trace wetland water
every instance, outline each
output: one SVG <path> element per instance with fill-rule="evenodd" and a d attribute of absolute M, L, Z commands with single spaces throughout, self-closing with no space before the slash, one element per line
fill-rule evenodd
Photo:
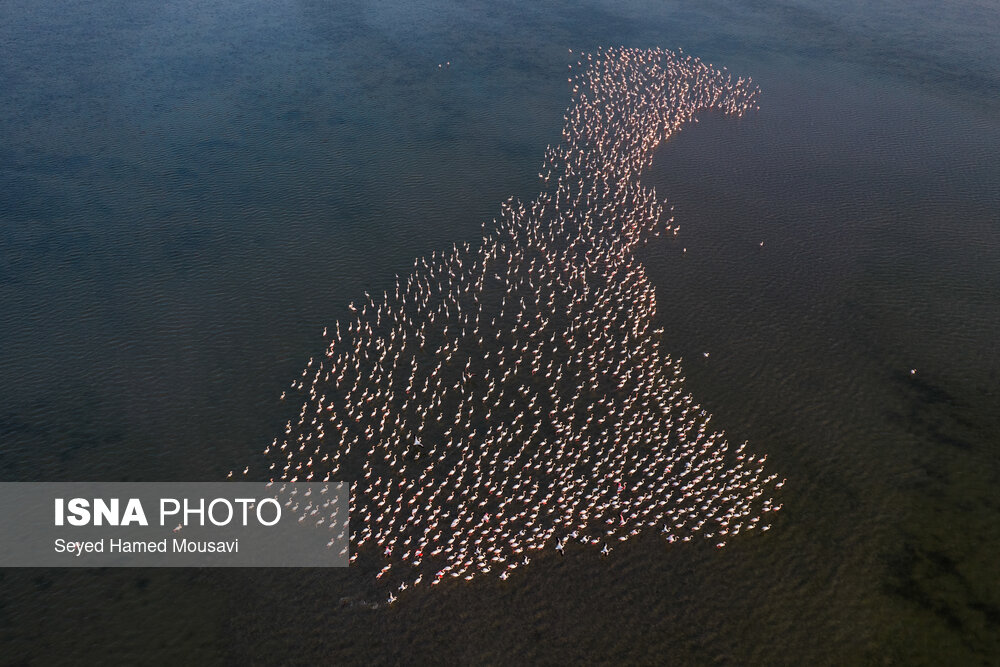
<path fill-rule="evenodd" d="M 3 9 L 0 120 L 0 468 L 4 480 L 219 480 L 282 432 L 290 408 L 275 399 L 325 345 L 322 328 L 350 318 L 347 303 L 391 288 L 417 257 L 475 241 L 508 197 L 533 200 L 545 146 L 557 143 L 570 96 L 567 49 L 592 53 L 600 46 L 683 49 L 760 85 L 760 110 L 737 118 L 706 112 L 658 147 L 641 181 L 673 206 L 679 236 L 655 238 L 636 252 L 656 293 L 662 351 L 684 361 L 685 385 L 732 443 L 748 442 L 787 483 L 776 496 L 785 506 L 768 533 L 740 535 L 720 551 L 710 542 L 665 545 L 659 534 L 640 535 L 603 560 L 596 549 L 536 560 L 513 582 L 490 577 L 411 593 L 387 611 L 342 604 L 368 590 L 352 571 L 5 571 L 0 637 L 5 653 L 32 664 L 82 655 L 137 660 L 157 648 L 166 658 L 232 661 L 570 661 L 816 663 L 935 661 L 988 662 L 1000 649 L 1000 597 L 995 556 L 1000 545 L 998 359 L 993 341 L 1000 322 L 999 20 L 987 4 L 840 6 L 812 3 L 447 4 L 286 2 L 255 5 L 12 3 Z"/>

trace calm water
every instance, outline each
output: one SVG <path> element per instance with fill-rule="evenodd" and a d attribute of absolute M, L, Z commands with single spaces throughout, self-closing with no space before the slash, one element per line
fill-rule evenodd
<path fill-rule="evenodd" d="M 539 559 L 512 587 L 496 579 L 415 592 L 388 611 L 364 611 L 339 604 L 363 585 L 348 571 L 7 571 L 0 574 L 0 656 L 14 662 L 161 658 L 218 662 L 623 662 L 689 664 L 991 663 L 1000 660 L 1000 362 L 995 343 L 1000 313 L 1000 11 L 993 2 L 911 3 L 738 2 L 474 3 L 413 2 L 125 3 L 7 0 L 0 16 L 0 480 L 218 480 L 279 432 L 286 414 L 275 398 L 323 343 L 319 333 L 364 292 L 384 289 L 420 255 L 477 238 L 507 196 L 533 197 L 544 146 L 557 141 L 565 106 L 567 52 L 609 45 L 678 47 L 754 79 L 763 89 L 760 113 L 738 120 L 706 116 L 664 145 L 646 179 L 674 205 L 682 236 L 648 244 L 643 257 L 657 290 L 666 351 L 684 357 L 689 388 L 735 443 L 747 439 L 788 482 L 780 495 L 786 506 L 771 532 L 737 538 L 723 551 L 697 543 L 667 547 L 655 535 L 630 542 L 611 558 Z"/>

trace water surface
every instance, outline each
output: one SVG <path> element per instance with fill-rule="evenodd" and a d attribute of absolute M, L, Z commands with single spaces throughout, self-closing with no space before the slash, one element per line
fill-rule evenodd
<path fill-rule="evenodd" d="M 159 648 L 167 658 L 207 661 L 545 662 L 598 661 L 700 663 L 990 662 L 1000 651 L 1000 495 L 997 329 L 1000 325 L 1000 10 L 987 2 L 840 4 L 801 2 L 453 3 L 437 2 L 108 3 L 7 2 L 0 14 L 0 134 L 0 478 L 7 480 L 216 480 L 279 432 L 287 413 L 275 398 L 321 345 L 320 331 L 346 315 L 347 302 L 390 285 L 419 256 L 477 238 L 507 196 L 533 197 L 544 147 L 557 141 L 567 103 L 567 53 L 609 45 L 679 48 L 753 78 L 763 89 L 760 112 L 738 120 L 707 115 L 661 147 L 646 180 L 674 205 L 682 235 L 648 244 L 642 258 L 657 289 L 665 351 L 684 357 L 688 386 L 733 443 L 748 439 L 788 481 L 782 492 L 783 515 L 769 533 L 738 538 L 719 553 L 706 543 L 666 546 L 653 536 L 630 543 L 611 558 L 540 559 L 514 587 L 492 580 L 416 592 L 389 611 L 367 612 L 338 604 L 362 585 L 345 571 L 6 571 L 0 626 L 4 654 L 30 664 L 90 655 L 127 661 Z"/>

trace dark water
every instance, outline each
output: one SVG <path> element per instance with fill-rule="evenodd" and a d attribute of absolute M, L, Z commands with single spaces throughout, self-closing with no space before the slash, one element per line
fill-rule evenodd
<path fill-rule="evenodd" d="M 544 146 L 557 141 L 566 104 L 568 52 L 610 45 L 680 48 L 755 79 L 763 91 L 760 112 L 739 120 L 706 116 L 664 145 L 646 179 L 673 204 L 682 235 L 648 244 L 642 256 L 657 287 L 665 351 L 684 357 L 689 387 L 733 443 L 747 439 L 788 482 L 779 496 L 786 506 L 771 532 L 738 538 L 719 553 L 706 543 L 666 546 L 653 536 L 632 541 L 610 558 L 541 559 L 512 587 L 496 579 L 415 592 L 392 609 L 373 612 L 340 605 L 361 586 L 349 571 L 35 570 L 0 572 L 0 660 L 38 665 L 62 661 L 332 662 L 794 664 L 996 663 L 1000 658 L 1000 355 L 1000 8 L 989 2 L 850 3 L 780 2 L 437 3 L 431 2 L 122 3 L 7 0 L 0 16 L 0 480 L 217 480 L 277 434 L 286 417 L 274 398 L 321 347 L 320 331 L 345 315 L 348 301 L 386 287 L 419 256 L 478 236 L 505 197 L 533 197 Z"/>

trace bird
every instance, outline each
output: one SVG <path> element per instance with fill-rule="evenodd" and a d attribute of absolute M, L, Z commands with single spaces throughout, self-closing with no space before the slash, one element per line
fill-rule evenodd
<path fill-rule="evenodd" d="M 507 579 L 512 570 L 565 551 L 569 538 L 608 557 L 612 540 L 626 541 L 657 525 L 667 544 L 734 535 L 765 513 L 781 509 L 768 498 L 776 476 L 764 472 L 764 459 L 742 445 L 734 450 L 686 388 L 681 362 L 661 346 L 656 290 L 637 254 L 638 247 L 663 230 L 676 236 L 680 228 L 661 199 L 638 179 L 657 146 L 706 108 L 740 116 L 756 107 L 758 89 L 747 79 L 664 49 L 613 48 L 576 56 L 571 67 L 573 88 L 560 143 L 545 148 L 538 196 L 528 202 L 508 198 L 475 243 L 456 244 L 415 259 L 412 271 L 383 292 L 348 305 L 349 316 L 323 332 L 329 347 L 310 361 L 282 396 L 299 410 L 265 452 L 278 489 L 302 479 L 347 480 L 352 534 L 327 542 L 351 545 L 350 566 L 374 569 L 372 582 L 392 602 L 434 572 L 431 584 L 486 575 Z M 333 530 L 336 523 L 309 498 L 297 497 L 288 510 L 318 530 Z"/>

